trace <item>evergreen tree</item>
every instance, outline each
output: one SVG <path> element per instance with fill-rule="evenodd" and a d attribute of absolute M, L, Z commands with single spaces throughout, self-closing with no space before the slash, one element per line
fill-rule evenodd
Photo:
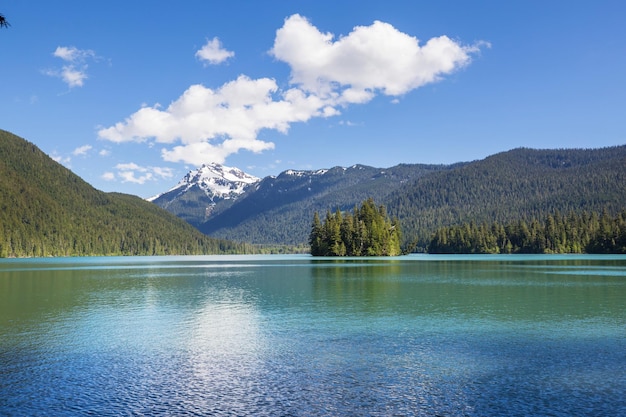
<path fill-rule="evenodd" d="M 566 216 L 557 211 L 546 216 L 543 222 L 532 218 L 529 226 L 525 219 L 502 226 L 495 221 L 490 227 L 485 222 L 478 227 L 472 222 L 465 224 L 440 228 L 433 233 L 428 249 L 429 253 L 479 253 L 483 254 L 492 253 L 610 253 L 621 254 L 626 253 L 626 209 L 613 218 L 606 209 L 599 215 L 595 212 L 578 214 L 571 212 Z"/>
<path fill-rule="evenodd" d="M 325 252 L 325 248 L 323 246 L 323 242 L 324 240 L 322 232 L 323 232 L 323 228 L 319 217 L 319 213 L 315 212 L 310 235 L 309 242 L 311 253 L 314 256 L 320 256 Z"/>
<path fill-rule="evenodd" d="M 355 207 L 353 213 L 343 213 L 338 209 L 333 213 L 327 211 L 325 222 L 321 224 L 318 212 L 314 214 L 309 241 L 312 256 L 395 256 L 400 255 L 401 230 L 397 220 L 391 221 L 388 217 L 384 206 L 377 207 L 371 198 L 362 203 L 361 207 Z"/>

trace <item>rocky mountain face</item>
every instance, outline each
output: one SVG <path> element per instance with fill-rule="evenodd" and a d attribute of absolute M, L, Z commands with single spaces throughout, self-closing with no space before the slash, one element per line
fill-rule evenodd
<path fill-rule="evenodd" d="M 196 227 L 205 221 L 217 210 L 224 207 L 228 207 L 252 186 L 261 180 L 236 168 L 228 167 L 211 162 L 189 172 L 171 189 L 148 200 L 180 217 Z"/>

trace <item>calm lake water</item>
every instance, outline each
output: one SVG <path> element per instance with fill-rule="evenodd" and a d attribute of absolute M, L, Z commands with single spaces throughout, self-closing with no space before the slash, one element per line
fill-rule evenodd
<path fill-rule="evenodd" d="M 251 256 L 64 258 L 0 261 L 0 416 L 54 415 L 404 416 L 626 416 L 626 257 L 588 256 L 413 256 L 397 258 L 351 259 L 338 260 L 303 256 Z"/>

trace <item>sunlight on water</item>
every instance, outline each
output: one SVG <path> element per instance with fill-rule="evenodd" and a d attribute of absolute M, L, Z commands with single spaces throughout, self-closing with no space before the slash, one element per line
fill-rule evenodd
<path fill-rule="evenodd" d="M 233 256 L 223 257 L 104 258 L 9 260 L 0 262 L 0 415 L 287 415 L 301 416 L 362 415 L 529 416 L 626 415 L 626 257 L 439 257 L 415 256 L 387 259 L 315 259 L 304 256 Z"/>

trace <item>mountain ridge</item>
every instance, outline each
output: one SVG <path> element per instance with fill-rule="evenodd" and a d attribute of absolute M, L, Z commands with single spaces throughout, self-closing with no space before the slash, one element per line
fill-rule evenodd
<path fill-rule="evenodd" d="M 228 207 L 250 187 L 259 182 L 261 179 L 246 173 L 238 168 L 230 167 L 215 163 L 209 163 L 190 171 L 171 189 L 148 199 L 147 200 L 175 214 L 190 224 L 196 227 L 210 216 L 221 205 Z"/>
<path fill-rule="evenodd" d="M 385 205 L 390 216 L 400 221 L 406 244 L 425 245 L 438 227 L 472 222 L 505 222 L 532 218 L 539 219 L 556 210 L 563 212 L 605 211 L 613 215 L 626 208 L 626 145 L 605 148 L 542 150 L 519 148 L 489 156 L 481 160 L 445 165 L 401 164 L 388 168 L 377 168 L 364 165 L 306 170 L 286 170 L 278 175 L 257 179 L 233 168 L 211 167 L 216 177 L 232 176 L 230 180 L 243 182 L 240 188 L 229 183 L 214 182 L 222 194 L 209 201 L 211 209 L 189 200 L 201 208 L 207 219 L 196 222 L 195 226 L 147 201 L 135 196 L 99 191 L 42 152 L 34 144 L 0 129 L 0 257 L 228 253 L 250 250 L 251 246 L 232 242 L 277 245 L 306 245 L 314 212 L 347 211 L 371 197 L 379 204 Z M 201 185 L 193 184 L 185 189 L 184 195 L 192 195 L 189 190 L 207 196 Z M 200 178 L 189 174 L 186 185 Z"/>
<path fill-rule="evenodd" d="M 347 167 L 335 167 L 310 170 L 301 170 L 289 169 L 278 174 L 265 177 L 247 187 L 244 192 L 231 199 L 215 201 L 205 196 L 197 186 L 185 187 L 186 191 L 175 195 L 165 193 L 166 198 L 154 199 L 155 203 L 184 219 L 207 235 L 219 236 L 223 233 L 238 241 L 253 241 L 260 244 L 290 244 L 301 245 L 305 242 L 290 239 L 290 235 L 301 236 L 301 231 L 293 229 L 293 225 L 300 225 L 304 222 L 309 222 L 312 210 L 325 211 L 328 206 L 339 206 L 343 209 L 351 209 L 374 193 L 379 196 L 385 196 L 394 189 L 412 179 L 436 170 L 447 169 L 447 165 L 409 164 L 402 164 L 389 168 L 377 168 L 360 164 Z M 279 232 L 267 224 L 276 223 L 277 218 L 281 218 L 282 225 Z M 257 239 L 257 236 L 275 236 L 277 232 L 282 236 L 277 239 Z M 250 232 L 256 222 L 262 225 L 257 231 Z M 246 200 L 246 204 L 240 204 L 242 199 Z M 184 178 L 180 183 L 187 183 Z"/>
<path fill-rule="evenodd" d="M 388 168 L 377 168 L 359 164 L 349 167 L 337 167 L 306 171 L 286 170 L 276 176 L 265 177 L 252 189 L 247 192 L 231 206 L 211 217 L 197 228 L 210 236 L 229 236 L 233 239 L 263 244 L 285 244 L 300 245 L 306 243 L 308 236 L 308 227 L 315 211 L 324 213 L 329 209 L 349 210 L 374 194 L 377 201 L 410 180 L 449 167 L 444 165 L 402 164 Z"/>
<path fill-rule="evenodd" d="M 404 230 L 405 244 L 414 243 L 424 246 L 438 227 L 473 221 L 479 222 L 506 221 L 532 217 L 540 218 L 555 210 L 580 212 L 586 210 L 602 211 L 605 207 L 615 214 L 626 205 L 626 145 L 613 147 L 584 149 L 543 149 L 517 148 L 488 156 L 484 159 L 447 165 L 401 164 L 388 168 L 376 168 L 358 164 L 350 167 L 337 167 L 312 170 L 286 170 L 275 176 L 265 177 L 233 201 L 194 224 L 199 230 L 211 236 L 261 244 L 286 244 L 301 245 L 307 242 L 313 213 L 339 209 L 345 212 L 371 196 L 379 204 L 384 204 L 391 215 L 399 219 Z"/>
<path fill-rule="evenodd" d="M 215 163 L 204 164 L 198 169 L 189 171 L 179 182 L 179 183 L 164 193 L 148 198 L 147 201 L 153 202 L 159 198 L 169 193 L 177 191 L 179 195 L 185 192 L 190 188 L 196 185 L 206 193 L 208 197 L 229 199 L 244 192 L 246 187 L 259 181 L 261 179 L 244 172 L 238 168 L 230 167 Z"/>
<path fill-rule="evenodd" d="M 243 250 L 243 246 L 205 236 L 178 217 L 136 196 L 118 193 L 105 193 L 94 188 L 69 170 L 53 160 L 33 144 L 7 131 L 0 130 L 0 257 L 84 256 L 91 255 L 146 255 L 226 253 Z"/>
<path fill-rule="evenodd" d="M 390 213 L 400 219 L 405 234 L 414 236 L 424 246 L 431 234 L 438 227 L 473 222 L 506 222 L 524 219 L 541 219 L 555 211 L 566 212 L 601 211 L 606 209 L 612 214 L 616 214 L 626 206 L 626 145 L 612 147 L 589 149 L 543 149 L 518 148 L 495 154 L 461 167 L 457 170 L 419 179 L 399 192 L 394 192 L 385 201 Z"/>

